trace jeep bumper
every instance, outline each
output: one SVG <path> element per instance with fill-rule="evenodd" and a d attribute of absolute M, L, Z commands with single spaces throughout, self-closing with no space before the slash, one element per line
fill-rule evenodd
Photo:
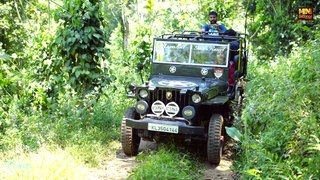
<path fill-rule="evenodd" d="M 198 135 L 204 135 L 205 133 L 205 128 L 202 126 L 191 126 L 187 124 L 188 123 L 182 121 L 162 120 L 150 118 L 145 118 L 138 120 L 133 119 L 129 118 L 126 118 L 126 125 L 135 129 L 142 129 L 152 131 L 154 131 L 147 128 L 149 124 L 154 124 L 168 126 L 174 126 L 178 127 L 178 134 Z"/>

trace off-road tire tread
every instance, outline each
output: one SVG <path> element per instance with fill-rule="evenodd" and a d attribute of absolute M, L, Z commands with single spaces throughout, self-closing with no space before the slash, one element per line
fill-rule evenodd
<path fill-rule="evenodd" d="M 132 128 L 128 126 L 126 126 L 126 119 L 124 118 L 129 118 L 138 119 L 138 115 L 136 112 L 135 108 L 132 107 L 127 109 L 122 120 L 121 129 L 121 140 L 122 148 L 124 152 L 127 156 L 135 156 L 138 154 L 138 150 L 141 138 L 138 135 L 135 129 Z"/>
<path fill-rule="evenodd" d="M 217 114 L 213 114 L 210 119 L 209 125 L 208 128 L 208 132 L 207 151 L 207 155 L 209 163 L 216 164 L 217 166 L 220 162 L 222 154 L 222 149 L 223 145 L 220 140 L 221 136 L 223 132 L 222 128 L 223 126 L 223 118 L 221 115 Z"/>

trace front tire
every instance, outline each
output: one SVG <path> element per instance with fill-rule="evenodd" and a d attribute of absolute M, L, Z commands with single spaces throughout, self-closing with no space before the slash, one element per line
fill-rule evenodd
<path fill-rule="evenodd" d="M 215 164 L 217 165 L 219 164 L 222 157 L 223 148 L 224 144 L 223 127 L 223 119 L 222 115 L 218 114 L 213 114 L 210 119 L 209 125 L 208 127 L 208 131 L 207 150 L 207 155 L 209 163 Z"/>
<path fill-rule="evenodd" d="M 135 108 L 132 107 L 127 109 L 122 120 L 121 131 L 121 140 L 122 148 L 124 152 L 127 156 L 134 156 L 138 154 L 138 150 L 141 139 L 138 135 L 138 134 L 137 130 L 132 128 L 128 126 L 126 126 L 126 118 L 137 119 L 139 118 L 139 114 L 136 112 Z"/>

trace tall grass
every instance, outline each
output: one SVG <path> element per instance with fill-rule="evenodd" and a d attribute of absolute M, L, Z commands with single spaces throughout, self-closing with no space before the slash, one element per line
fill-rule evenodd
<path fill-rule="evenodd" d="M 66 93 L 59 96 L 55 103 L 50 105 L 50 109 L 43 111 L 39 110 L 39 106 L 31 106 L 26 110 L 16 105 L 27 103 L 22 99 L 13 99 L 8 106 L 5 116 L 2 116 L 0 128 L 0 166 L 0 179 L 88 179 L 90 168 L 97 168 L 120 148 L 118 143 L 119 137 L 119 130 L 121 119 L 121 111 L 118 109 L 125 109 L 125 104 L 121 107 L 114 107 L 111 100 L 106 97 L 101 97 L 98 102 L 90 103 L 95 97 L 88 97 L 85 99 L 80 98 L 71 90 Z"/>

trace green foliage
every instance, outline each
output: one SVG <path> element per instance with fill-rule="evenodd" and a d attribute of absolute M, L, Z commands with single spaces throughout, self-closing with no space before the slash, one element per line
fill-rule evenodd
<path fill-rule="evenodd" d="M 59 64 L 67 58 L 57 52 L 59 48 L 53 47 L 53 43 L 55 32 L 57 25 L 54 21 L 48 27 L 48 11 L 43 12 L 43 6 L 39 3 L 33 3 L 33 1 L 29 1 L 24 8 L 25 15 L 21 14 L 24 18 L 29 17 L 22 26 L 27 29 L 20 34 L 33 32 L 27 36 L 20 36 L 18 41 L 27 45 L 23 49 L 13 41 L 8 42 L 3 40 L 0 44 L 7 43 L 6 47 L 18 47 L 7 52 L 6 49 L 0 48 L 0 93 L 1 97 L 0 118 L 0 151 L 4 152 L 17 149 L 17 153 L 25 151 L 32 151 L 37 149 L 45 144 L 57 144 L 61 147 L 73 146 L 78 148 L 77 152 L 82 153 L 83 161 L 87 161 L 91 164 L 97 164 L 98 161 L 92 149 L 98 149 L 112 140 L 118 139 L 118 131 L 120 119 L 122 113 L 121 108 L 116 110 L 112 100 L 105 97 L 100 98 L 102 90 L 106 93 L 105 84 L 92 84 L 91 80 L 88 84 L 72 84 L 81 87 L 97 87 L 89 93 L 76 92 L 71 86 L 69 74 L 64 64 Z M 100 65 L 96 68 L 106 70 L 105 65 L 106 52 L 104 48 L 104 42 L 102 37 L 95 37 L 102 31 L 92 25 L 98 25 L 100 21 L 98 5 L 94 5 L 88 3 L 81 4 L 82 12 L 89 9 L 88 13 L 92 19 L 85 19 L 89 29 L 98 31 L 92 34 L 91 31 L 86 34 L 92 38 L 89 42 L 91 47 L 89 49 L 85 49 L 86 53 L 94 53 L 92 59 L 95 61 L 84 63 L 90 59 L 79 59 L 85 68 L 89 63 Z M 7 21 L 7 18 L 16 17 L 18 16 L 6 15 L 1 23 L 10 23 L 9 27 L 20 31 L 19 27 L 13 25 L 14 21 Z M 85 24 L 78 11 L 74 13 L 74 18 L 79 20 Z M 0 4 L 2 9 L 9 8 L 8 4 Z M 12 34 L 8 37 L 18 38 L 17 34 Z M 96 80 L 100 83 L 104 83 L 99 76 Z M 65 29 L 71 28 L 71 26 L 65 25 Z M 56 50 L 53 55 L 51 49 Z M 16 32 L 10 29 L 9 33 Z M 71 58 L 76 57 L 69 53 Z M 15 12 L 12 8 L 10 14 Z M 103 77 L 107 74 L 102 74 Z"/>
<path fill-rule="evenodd" d="M 145 68 L 144 71 L 144 72 L 149 73 L 150 69 L 152 51 L 151 36 L 151 27 L 145 26 L 140 26 L 138 29 L 137 33 L 133 36 L 137 37 L 132 41 L 131 46 L 131 52 L 129 52 L 130 56 L 129 57 L 129 61 L 133 61 L 134 62 L 143 64 Z"/>
<path fill-rule="evenodd" d="M 296 1 L 276 1 L 272 0 L 268 1 L 260 0 L 254 1 L 246 0 L 242 2 L 248 11 L 248 29 L 251 36 L 253 45 L 257 47 L 255 50 L 260 61 L 264 61 L 272 59 L 278 55 L 289 55 L 292 50 L 295 46 L 303 45 L 307 40 L 313 37 L 318 30 L 317 26 L 315 26 L 319 20 L 316 19 L 312 22 L 297 21 L 297 12 L 299 7 L 309 6 L 317 8 L 320 4 L 319 1 L 314 0 L 312 1 L 304 1 L 300 0 Z"/>
<path fill-rule="evenodd" d="M 99 13 L 99 5 L 98 1 L 76 0 L 71 1 L 65 1 L 63 11 L 61 10 L 56 13 L 57 18 L 62 19 L 61 27 L 58 30 L 52 46 L 53 52 L 58 59 L 52 60 L 49 63 L 48 69 L 50 74 L 55 74 L 53 79 L 57 79 L 62 76 L 62 77 L 67 75 L 66 80 L 74 89 L 87 93 L 95 89 L 99 89 L 106 86 L 109 82 L 109 78 L 107 70 L 105 66 L 105 59 L 107 55 L 103 30 L 100 27 L 102 18 Z"/>
<path fill-rule="evenodd" d="M 108 99 L 103 98 L 97 103 L 90 102 L 93 98 L 88 97 L 81 101 L 88 106 L 83 107 L 79 107 L 79 102 L 82 102 L 76 97 L 80 97 L 74 92 L 72 93 L 60 94 L 58 101 L 55 108 L 48 112 L 51 115 L 47 116 L 43 113 L 35 111 L 31 108 L 29 109 L 32 113 L 28 114 L 20 111 L 20 108 L 10 108 L 5 114 L 6 116 L 1 125 L 2 135 L 0 139 L 0 152 L 4 152 L 9 150 L 22 151 L 20 152 L 34 150 L 46 144 L 56 144 L 62 148 L 70 148 L 75 149 L 78 154 L 81 154 L 81 159 L 91 165 L 98 165 L 99 161 L 99 151 L 103 150 L 102 148 L 112 141 L 119 139 L 120 116 L 114 110 Z M 19 99 L 13 99 L 12 106 L 20 103 Z"/>
<path fill-rule="evenodd" d="M 21 2 L 17 4 L 13 1 L 8 2 L 1 2 L 0 5 L 0 88 L 1 106 L 0 110 L 2 118 L 6 116 L 6 112 L 9 107 L 7 106 L 13 98 L 16 98 L 22 96 L 20 102 L 29 100 L 24 96 L 30 94 L 25 92 L 24 93 L 24 88 L 27 88 L 30 74 L 27 68 L 30 62 L 25 61 L 25 51 L 27 43 L 27 39 L 31 36 L 26 31 L 29 27 L 28 25 L 23 23 L 23 19 L 28 13 L 23 13 L 22 9 L 27 8 Z"/>
<path fill-rule="evenodd" d="M 192 159 L 190 155 L 180 151 L 173 147 L 165 146 L 161 146 L 158 151 L 153 151 L 149 154 L 142 153 L 138 155 L 137 159 L 143 161 L 134 171 L 128 179 L 201 179 L 203 175 L 203 168 L 193 159 Z"/>
<path fill-rule="evenodd" d="M 151 59 L 151 41 L 150 28 L 145 27 L 141 25 L 134 30 L 131 36 L 134 38 L 130 43 L 129 48 L 124 50 L 121 48 L 119 48 L 123 46 L 123 40 L 121 35 L 121 27 L 119 26 L 115 29 L 110 38 L 111 44 L 106 46 L 110 51 L 110 57 L 112 63 L 109 64 L 110 69 L 109 73 L 112 78 L 109 88 L 105 90 L 106 94 L 113 94 L 108 98 L 113 102 L 113 106 L 118 109 L 119 115 L 122 115 L 126 107 L 133 105 L 132 99 L 125 98 L 128 90 L 128 85 L 131 83 L 135 83 L 139 84 L 142 83 L 141 78 L 145 81 L 147 76 L 149 73 L 149 67 Z M 141 77 L 137 71 L 137 64 L 140 63 L 144 64 L 144 69 L 141 73 Z"/>
<path fill-rule="evenodd" d="M 244 135 L 242 139 L 242 152 L 236 165 L 245 180 L 254 177 L 264 179 L 277 179 L 281 178 L 296 179 L 318 179 L 320 176 L 320 172 L 315 164 L 319 163 L 320 157 L 319 148 L 319 139 L 320 135 L 319 131 L 320 107 L 320 92 L 319 88 L 320 82 L 320 72 L 318 66 L 320 58 L 319 40 L 311 40 L 304 46 L 299 48 L 295 48 L 292 54 L 287 58 L 281 57 L 274 61 L 263 65 L 253 65 L 250 73 L 252 80 L 248 83 L 247 96 L 248 97 L 246 107 L 243 113 Z M 316 39 L 320 38 L 318 33 Z"/>
<path fill-rule="evenodd" d="M 109 0 L 107 1 L 102 1 L 101 15 L 103 18 L 101 21 L 101 25 L 106 28 L 103 28 L 106 42 L 110 43 L 110 38 L 113 32 L 117 27 L 121 21 L 122 15 L 122 4 L 117 0 Z"/>
<path fill-rule="evenodd" d="M 24 24 L 20 21 L 22 21 L 20 14 L 21 12 L 15 6 L 15 1 L 7 1 L 5 2 L 0 2 L 0 38 L 1 46 L 6 52 L 7 53 L 11 55 L 11 54 L 19 52 L 24 52 L 20 50 L 22 50 L 26 44 L 26 39 L 28 35 L 26 31 L 24 29 Z M 20 8 L 20 3 L 19 6 Z"/>
<path fill-rule="evenodd" d="M 199 11 L 198 7 L 194 5 L 196 4 L 200 6 L 202 2 L 196 1 L 179 1 L 181 2 L 173 1 L 168 1 L 164 2 L 151 0 L 145 3 L 145 9 L 141 11 L 136 15 L 132 17 L 139 26 L 142 25 L 146 27 L 150 28 L 152 37 L 158 36 L 165 33 L 171 32 L 174 30 L 197 30 L 201 28 L 200 20 L 202 19 L 202 15 Z M 176 5 L 179 4 L 179 6 Z"/>

